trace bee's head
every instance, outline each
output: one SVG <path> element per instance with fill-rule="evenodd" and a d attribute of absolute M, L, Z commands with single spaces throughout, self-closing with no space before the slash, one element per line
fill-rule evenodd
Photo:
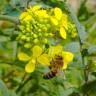
<path fill-rule="evenodd" d="M 55 55 L 55 59 L 58 60 L 62 60 L 64 58 L 60 55 Z"/>

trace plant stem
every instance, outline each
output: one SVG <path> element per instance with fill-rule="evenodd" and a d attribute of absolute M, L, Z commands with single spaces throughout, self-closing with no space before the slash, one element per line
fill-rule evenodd
<path fill-rule="evenodd" d="M 19 21 L 17 17 L 7 16 L 9 15 L 0 15 L 0 20 L 4 20 L 9 21 L 13 23 L 18 24 Z"/>
<path fill-rule="evenodd" d="M 70 6 L 71 5 L 66 4 L 67 7 L 71 17 L 72 18 L 74 23 L 75 23 L 76 26 L 78 31 L 77 30 L 79 39 L 80 50 L 82 62 L 82 65 L 85 67 L 85 59 L 84 61 L 85 57 L 86 56 L 83 56 L 82 52 L 83 50 L 84 40 L 81 35 L 82 33 L 80 32 L 84 32 L 84 30 L 80 23 L 79 22 L 77 18 L 74 14 L 75 14 Z M 88 82 L 88 76 L 86 68 L 84 68 L 84 72 L 83 70 L 84 74 L 84 79 L 86 85 Z M 83 94 L 83 96 L 88 96 L 87 92 L 86 94 Z"/>

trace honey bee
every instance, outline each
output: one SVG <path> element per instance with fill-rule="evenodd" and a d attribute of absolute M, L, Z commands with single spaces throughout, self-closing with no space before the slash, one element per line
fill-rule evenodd
<path fill-rule="evenodd" d="M 43 78 L 46 79 L 50 79 L 56 76 L 60 71 L 61 69 L 62 71 L 63 63 L 63 57 L 59 55 L 55 55 L 55 56 L 50 62 L 50 67 L 49 65 L 50 70 L 51 71 L 43 75 Z"/>

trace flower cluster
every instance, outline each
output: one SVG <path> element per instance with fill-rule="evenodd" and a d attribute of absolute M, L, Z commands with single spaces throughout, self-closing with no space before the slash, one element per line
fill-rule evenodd
<path fill-rule="evenodd" d="M 73 59 L 74 56 L 73 53 L 65 51 L 63 51 L 63 49 L 61 45 L 54 46 L 50 46 L 47 53 L 43 52 L 43 50 L 39 45 L 38 47 L 37 45 L 33 47 L 32 50 L 32 54 L 33 52 L 32 56 L 28 56 L 26 53 L 22 52 L 21 51 L 18 55 L 19 60 L 23 61 L 27 61 L 27 63 L 25 67 L 25 71 L 29 73 L 33 72 L 35 69 L 36 64 L 40 63 L 41 64 L 45 65 L 50 66 L 50 61 L 56 56 L 54 55 L 58 55 L 62 57 L 63 59 L 63 65 L 62 69 L 64 69 L 64 71 L 67 67 L 68 63 L 70 63 Z"/>
<path fill-rule="evenodd" d="M 66 39 L 67 37 L 67 33 L 71 33 L 73 37 L 76 36 L 76 31 L 73 31 L 74 28 L 76 30 L 75 26 L 71 22 L 69 19 L 68 15 L 65 13 L 63 13 L 61 9 L 57 7 L 56 7 L 52 9 L 46 10 L 41 7 L 42 6 L 36 5 L 38 6 L 31 7 L 27 9 L 26 8 L 26 12 L 24 12 L 21 14 L 19 20 L 20 18 L 20 23 L 19 28 L 20 30 L 19 35 L 17 39 L 20 43 L 24 45 L 25 48 L 29 48 L 33 46 L 34 44 L 37 45 L 42 45 L 47 44 L 49 39 L 52 38 L 59 38 Z"/>
<path fill-rule="evenodd" d="M 27 63 L 25 66 L 25 71 L 29 73 L 33 72 L 35 69 L 37 63 L 45 65 L 50 66 L 50 63 L 57 55 L 63 58 L 63 65 L 62 69 L 66 69 L 69 62 L 70 63 L 72 61 L 74 56 L 73 53 L 64 51 L 63 50 L 63 49 L 59 42 L 59 44 L 55 44 L 55 42 L 52 46 L 49 41 L 54 38 L 55 39 L 57 40 L 66 39 L 68 36 L 69 35 L 74 38 L 77 34 L 76 33 L 76 29 L 75 24 L 71 23 L 71 21 L 66 13 L 63 12 L 60 8 L 56 7 L 52 9 L 48 9 L 46 10 L 41 7 L 41 6 L 38 5 L 36 6 L 25 9 L 27 10 L 21 14 L 19 20 L 20 18 L 20 22 L 19 29 L 20 29 L 19 34 L 17 38 L 17 39 L 23 46 L 23 48 L 29 48 L 30 51 L 31 49 L 31 56 L 30 56 L 26 53 L 22 51 L 19 52 L 18 55 L 19 60 L 23 61 Z M 46 44 L 50 47 L 48 47 L 42 45 L 47 45 Z"/>

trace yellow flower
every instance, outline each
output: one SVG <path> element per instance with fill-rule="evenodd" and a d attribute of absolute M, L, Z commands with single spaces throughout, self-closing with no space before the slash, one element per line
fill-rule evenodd
<path fill-rule="evenodd" d="M 76 36 L 78 35 L 77 32 L 72 32 L 72 38 L 78 37 Z"/>
<path fill-rule="evenodd" d="M 32 17 L 28 12 L 24 12 L 20 15 L 19 19 L 21 20 L 25 20 L 25 21 L 33 19 L 32 18 Z"/>
<path fill-rule="evenodd" d="M 27 15 L 24 19 L 26 21 L 28 21 L 32 19 L 32 16 L 31 15 Z"/>
<path fill-rule="evenodd" d="M 37 11 L 42 7 L 40 5 L 36 5 L 33 7 L 30 6 L 30 8 L 26 9 L 29 13 Z"/>
<path fill-rule="evenodd" d="M 51 22 L 56 26 L 57 24 L 58 26 L 58 21 L 55 17 L 51 16 L 53 17 L 50 17 Z"/>
<path fill-rule="evenodd" d="M 69 21 L 68 20 L 63 18 L 61 21 L 61 26 L 63 26 L 67 31 L 68 29 L 68 25 Z"/>
<path fill-rule="evenodd" d="M 32 52 L 33 54 L 30 56 L 27 55 L 26 53 L 23 52 L 21 52 L 18 55 L 19 60 L 21 60 L 21 61 L 28 61 L 28 63 L 26 64 L 25 69 L 26 72 L 30 73 L 33 72 L 35 70 L 35 67 L 37 63 L 39 63 L 44 65 L 49 65 L 49 60 L 48 60 L 48 57 L 47 57 L 48 55 L 44 53 L 43 52 L 42 48 L 40 46 L 35 46 L 32 48 Z M 43 54 L 42 54 L 43 53 Z"/>
<path fill-rule="evenodd" d="M 24 19 L 28 14 L 29 16 L 28 12 L 23 12 L 19 17 L 19 19 Z"/>
<path fill-rule="evenodd" d="M 60 20 L 62 16 L 62 10 L 60 8 L 56 7 L 55 9 L 54 7 L 54 13 L 57 20 Z"/>
<path fill-rule="evenodd" d="M 74 56 L 73 53 L 65 51 L 64 52 L 62 46 L 58 45 L 56 46 L 51 46 L 49 49 L 48 56 L 51 58 L 48 60 L 53 60 L 51 59 L 55 57 L 55 55 L 59 55 L 63 57 L 63 65 L 62 69 L 66 69 L 69 62 L 70 63 L 72 61 Z"/>
<path fill-rule="evenodd" d="M 36 15 L 43 18 L 48 18 L 50 16 L 47 14 L 47 10 L 39 10 L 35 12 Z"/>
<path fill-rule="evenodd" d="M 68 23 L 69 23 L 67 14 L 63 13 L 63 14 L 60 24 L 62 26 L 67 30 L 68 30 Z"/>
<path fill-rule="evenodd" d="M 60 34 L 63 39 L 66 39 L 67 36 L 66 31 L 63 27 L 60 27 Z"/>

